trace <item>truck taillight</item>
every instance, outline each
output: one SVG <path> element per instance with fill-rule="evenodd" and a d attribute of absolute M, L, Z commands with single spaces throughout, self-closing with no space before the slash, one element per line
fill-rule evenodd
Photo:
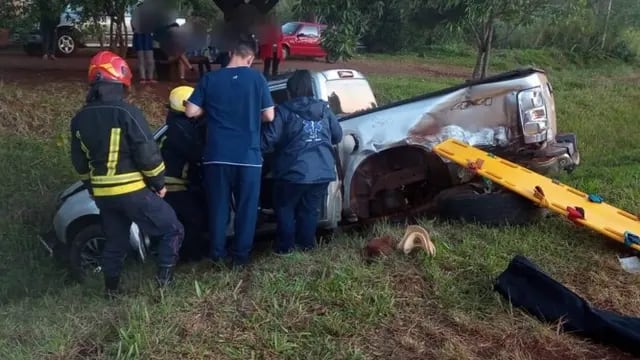
<path fill-rule="evenodd" d="M 533 143 L 545 141 L 547 137 L 548 121 L 547 111 L 543 92 L 541 87 L 539 86 L 534 88 L 522 91 L 517 94 L 520 119 L 525 143 Z"/>

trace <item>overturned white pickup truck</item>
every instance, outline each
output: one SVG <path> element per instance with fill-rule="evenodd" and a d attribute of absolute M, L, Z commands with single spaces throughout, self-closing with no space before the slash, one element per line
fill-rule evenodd
<path fill-rule="evenodd" d="M 473 174 L 431 152 L 433 146 L 451 137 L 485 149 L 547 176 L 572 170 L 580 163 L 575 134 L 557 134 L 553 90 L 544 72 L 529 68 L 505 73 L 379 107 L 365 76 L 354 70 L 344 69 L 313 73 L 315 96 L 327 101 L 341 120 L 345 137 L 336 150 L 338 177 L 331 184 L 321 212 L 320 230 L 333 230 L 347 223 L 352 224 L 391 215 L 433 210 L 448 218 L 462 218 L 487 223 L 524 223 L 534 216 L 536 208 L 516 195 L 488 186 Z M 43 237 L 42 242 L 50 251 L 68 260 L 74 276 L 81 281 L 86 273 L 100 270 L 100 256 L 104 240 L 98 209 L 81 182 L 76 182 L 58 196 L 52 231 Z M 264 170 L 258 233 L 274 231 L 275 221 L 271 212 L 270 176 L 267 165 Z M 151 242 L 133 223 L 130 240 L 132 252 L 144 261 Z M 286 82 L 288 74 L 269 82 L 272 96 L 277 104 L 287 99 Z M 155 138 L 159 140 L 167 129 L 163 126 L 156 131 Z M 269 154 L 265 154 L 265 163 L 269 163 Z"/>

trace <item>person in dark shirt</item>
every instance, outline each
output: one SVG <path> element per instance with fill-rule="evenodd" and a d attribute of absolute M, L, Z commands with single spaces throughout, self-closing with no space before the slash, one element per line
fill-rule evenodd
<path fill-rule="evenodd" d="M 39 23 L 42 42 L 43 58 L 44 59 L 56 60 L 55 56 L 57 40 L 57 27 L 59 24 L 63 9 L 64 9 L 64 5 L 61 0 L 38 0 L 36 4 L 39 17 Z"/>
<path fill-rule="evenodd" d="M 306 70 L 297 70 L 287 82 L 287 89 L 290 99 L 277 107 L 274 121 L 262 128 L 262 152 L 273 152 L 272 175 L 274 181 L 273 200 L 277 223 L 277 239 L 274 245 L 274 253 L 279 254 L 290 254 L 296 246 L 302 250 L 314 249 L 319 207 L 326 196 L 329 183 L 336 180 L 335 159 L 333 145 L 337 145 L 341 140 L 343 135 L 341 127 L 335 115 L 331 110 L 327 102 L 314 98 L 311 74 Z"/>
<path fill-rule="evenodd" d="M 153 238 L 159 237 L 156 280 L 161 288 L 167 285 L 172 281 L 174 267 L 183 238 L 184 230 L 173 209 L 162 199 L 166 192 L 164 176 L 165 166 L 158 146 L 140 109 L 125 101 L 125 89 L 130 88 L 132 76 L 129 66 L 122 58 L 109 51 L 100 51 L 91 60 L 88 76 L 91 87 L 87 96 L 87 104 L 71 119 L 71 161 L 99 210 L 106 239 L 102 256 L 102 268 L 105 278 L 106 296 L 111 298 L 119 294 L 119 281 L 124 259 L 129 249 L 129 238 L 132 222 L 136 223 L 144 233 Z"/>
<path fill-rule="evenodd" d="M 208 248 L 205 236 L 206 224 L 206 207 L 202 186 L 201 162 L 204 143 L 204 125 L 202 119 L 191 119 L 186 117 L 184 113 L 186 100 L 190 97 L 194 89 L 188 86 L 179 86 L 172 90 L 169 97 L 169 109 L 166 121 L 167 129 L 160 141 L 162 156 L 166 165 L 165 180 L 167 191 L 165 199 L 173 208 L 185 229 L 185 237 L 180 252 L 180 259 L 186 262 L 199 260 L 208 253 Z"/>
<path fill-rule="evenodd" d="M 261 179 L 262 156 L 260 146 L 260 136 L 261 122 L 269 122 L 273 120 L 274 106 L 266 79 L 261 73 L 251 68 L 256 53 L 254 41 L 244 40 L 237 43 L 232 52 L 230 61 L 227 67 L 208 73 L 201 79 L 186 105 L 186 115 L 190 117 L 206 116 L 207 128 L 207 135 L 203 161 L 205 177 L 205 191 L 208 195 L 211 257 L 214 262 L 227 261 L 226 230 L 229 219 L 232 196 L 235 202 L 234 240 L 231 247 L 231 259 L 234 265 L 242 266 L 249 263 L 256 227 Z"/>

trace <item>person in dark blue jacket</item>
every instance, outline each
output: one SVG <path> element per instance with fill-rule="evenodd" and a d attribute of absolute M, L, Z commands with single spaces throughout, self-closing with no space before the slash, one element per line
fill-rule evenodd
<path fill-rule="evenodd" d="M 277 107 L 274 121 L 262 127 L 262 151 L 267 152 L 273 151 L 272 174 L 274 180 L 273 195 L 273 204 L 278 226 L 276 242 L 274 248 L 275 254 L 289 254 L 296 247 L 304 251 L 315 248 L 315 236 L 320 206 L 327 193 L 329 183 L 336 179 L 335 159 L 333 146 L 342 140 L 342 130 L 337 118 L 330 108 L 328 103 L 314 98 L 311 75 L 308 70 L 297 70 L 287 82 L 287 89 L 290 99 Z"/>
<path fill-rule="evenodd" d="M 200 260 L 208 254 L 208 242 L 205 236 L 207 214 L 204 193 L 202 186 L 202 177 L 201 162 L 204 144 L 204 121 L 200 119 L 191 119 L 186 116 L 184 103 L 192 93 L 194 89 L 188 86 L 179 86 L 172 90 L 169 97 L 169 109 L 166 121 L 167 129 L 160 141 L 160 149 L 166 166 L 165 181 L 167 191 L 165 199 L 173 208 L 185 228 L 185 237 L 179 252 L 180 260 L 187 262 Z"/>

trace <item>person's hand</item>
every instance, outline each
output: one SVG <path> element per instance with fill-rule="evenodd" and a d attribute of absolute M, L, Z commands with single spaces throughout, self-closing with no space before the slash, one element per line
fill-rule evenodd
<path fill-rule="evenodd" d="M 166 190 L 167 191 L 165 186 L 164 185 L 162 189 L 161 189 L 156 193 L 159 197 L 164 198 L 166 194 Z"/>

